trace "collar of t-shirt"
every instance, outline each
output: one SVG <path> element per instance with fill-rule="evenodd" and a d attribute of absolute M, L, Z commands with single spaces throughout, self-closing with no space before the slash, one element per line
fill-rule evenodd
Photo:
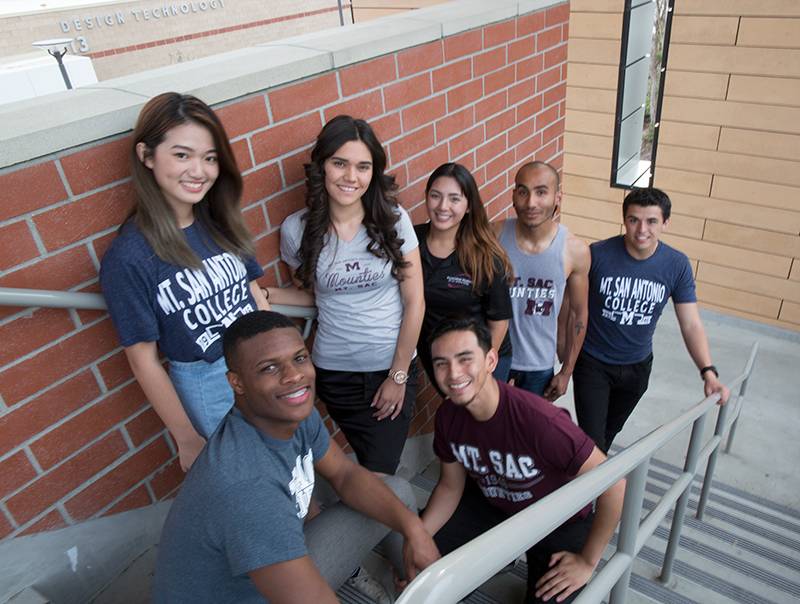
<path fill-rule="evenodd" d="M 227 420 L 231 422 L 244 422 L 248 428 L 254 430 L 259 436 L 262 442 L 269 448 L 275 450 L 279 450 L 288 448 L 292 446 L 294 435 L 288 439 L 278 439 L 268 435 L 247 420 L 238 408 L 234 406 L 229 413 Z"/>
<path fill-rule="evenodd" d="M 451 252 L 447 257 L 441 258 L 432 254 L 428 248 L 427 239 L 427 235 L 430 229 L 430 222 L 419 227 L 418 239 L 423 262 L 427 263 L 432 269 L 436 270 L 454 265 L 457 260 L 457 256 L 456 251 Z"/>

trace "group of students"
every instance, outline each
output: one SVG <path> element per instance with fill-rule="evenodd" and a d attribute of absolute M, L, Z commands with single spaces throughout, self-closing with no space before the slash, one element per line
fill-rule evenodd
<path fill-rule="evenodd" d="M 516 175 L 513 200 L 517 218 L 490 224 L 473 176 L 460 164 L 443 164 L 427 179 L 425 201 L 429 221 L 416 227 L 398 201 L 382 145 L 367 122 L 344 115 L 331 119 L 318 134 L 306 170 L 306 207 L 281 223 L 281 259 L 291 268 L 292 287 L 262 288 L 256 281 L 263 275 L 239 206 L 243 183 L 223 127 L 212 109 L 194 97 L 165 92 L 146 103 L 134 129 L 131 161 L 137 204 L 101 262 L 100 284 L 135 377 L 175 440 L 182 469 L 190 471 L 165 523 L 154 586 L 156 602 L 335 602 L 332 590 L 350 577 L 364 555 L 391 530 L 385 549 L 405 581 L 436 559 L 602 462 L 615 434 L 647 387 L 654 326 L 667 299 L 672 295 L 684 338 L 710 393 L 727 394 L 711 364 L 686 257 L 657 240 L 669 217 L 669 199 L 656 189 L 630 193 L 623 208 L 626 234 L 588 247 L 556 222 L 561 198 L 558 172 L 540 161 L 524 165 Z M 569 601 L 591 575 L 618 521 L 624 487 L 620 482 L 528 552 L 528 602 Z M 445 401 L 436 413 L 434 449 L 442 464 L 441 477 L 420 520 L 407 484 L 395 476 L 413 413 L 418 382 L 416 358 Z M 269 310 L 271 303 L 317 306 L 317 326 L 311 354 L 291 320 Z M 352 463 L 329 436 L 313 403 L 317 396 L 345 435 L 359 462 Z M 342 502 L 320 512 L 311 498 L 315 471 L 332 483 Z M 565 392 L 570 376 L 574 378 L 579 429 L 566 411 L 548 403 Z M 559 373 L 552 371 L 556 352 L 563 362 Z"/>

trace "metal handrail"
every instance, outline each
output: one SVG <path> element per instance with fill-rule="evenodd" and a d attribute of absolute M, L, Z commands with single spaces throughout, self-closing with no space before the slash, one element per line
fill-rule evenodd
<path fill-rule="evenodd" d="M 12 288 L 0 288 L 0 306 L 63 308 L 87 310 L 106 310 L 107 306 L 102 295 L 98 293 L 70 292 L 47 290 Z M 317 315 L 317 307 L 304 307 L 300 306 L 272 304 L 272 309 L 289 317 L 304 319 L 303 337 L 307 339 L 310 334 L 313 321 Z"/>
<path fill-rule="evenodd" d="M 719 406 L 715 433 L 704 446 L 701 442 L 706 417 L 719 401 L 719 394 L 709 396 L 677 418 L 656 429 L 591 471 L 576 478 L 561 488 L 454 551 L 422 571 L 397 600 L 397 604 L 452 604 L 475 589 L 622 478 L 628 478 L 616 551 L 575 600 L 575 604 L 599 603 L 611 590 L 610 604 L 624 604 L 627 593 L 632 564 L 638 552 L 677 501 L 661 576 L 663 582 L 669 581 L 693 479 L 700 459 L 709 458 L 697 515 L 701 517 L 712 479 L 718 450 L 731 425 L 735 425 L 742 407 L 745 391 L 759 349 L 756 341 L 744 370 L 729 386 L 734 394 L 726 405 Z M 641 519 L 645 484 L 651 456 L 690 424 L 693 424 L 684 470 L 645 519 Z M 728 447 L 734 434 L 731 430 Z"/>

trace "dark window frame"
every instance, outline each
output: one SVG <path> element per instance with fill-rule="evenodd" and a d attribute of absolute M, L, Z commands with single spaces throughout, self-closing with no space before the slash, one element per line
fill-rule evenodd
<path fill-rule="evenodd" d="M 626 116 L 622 115 L 627 67 L 627 58 L 630 35 L 630 23 L 632 10 L 654 0 L 625 0 L 622 29 L 616 105 L 615 110 L 615 126 L 612 153 L 610 180 L 610 186 L 614 188 L 620 188 L 628 190 L 634 187 L 632 183 L 628 184 L 618 182 L 618 167 L 621 130 L 623 121 Z M 649 170 L 650 176 L 646 186 L 651 187 L 655 176 L 658 142 L 669 51 L 672 22 L 675 0 L 667 0 L 667 9 L 660 71 L 661 75 L 656 106 L 656 115 L 650 117 L 654 127 Z M 641 180 L 644 173 L 632 182 Z"/>

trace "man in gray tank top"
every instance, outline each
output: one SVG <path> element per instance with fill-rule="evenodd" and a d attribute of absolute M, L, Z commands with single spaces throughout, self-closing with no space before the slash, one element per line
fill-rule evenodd
<path fill-rule="evenodd" d="M 514 269 L 514 281 L 510 287 L 513 315 L 509 329 L 513 350 L 511 376 L 516 386 L 543 396 L 552 401 L 565 394 L 584 337 L 588 312 L 587 300 L 590 253 L 586 243 L 573 235 L 555 220 L 559 213 L 561 200 L 560 179 L 558 172 L 549 164 L 537 161 L 524 164 L 516 174 L 512 201 L 517 217 L 493 225 Z M 558 318 L 565 292 L 570 299 L 570 311 L 564 332 L 558 335 Z M 557 347 L 562 363 L 559 373 L 553 374 Z"/>

